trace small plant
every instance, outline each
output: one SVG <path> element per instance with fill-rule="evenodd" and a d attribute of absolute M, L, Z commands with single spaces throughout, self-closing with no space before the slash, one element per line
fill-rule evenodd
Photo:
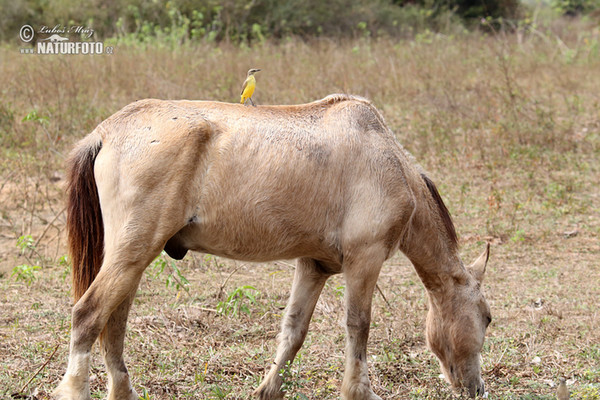
<path fill-rule="evenodd" d="M 521 229 L 517 229 L 511 237 L 510 240 L 512 243 L 516 243 L 525 241 L 526 235 L 525 237 L 525 232 Z"/>
<path fill-rule="evenodd" d="M 226 398 L 230 392 L 223 389 L 219 385 L 215 384 L 210 389 L 212 397 L 209 398 L 213 399 L 217 399 L 220 400 Z"/>
<path fill-rule="evenodd" d="M 41 267 L 36 265 L 22 264 L 21 265 L 15 266 L 12 271 L 11 277 L 15 277 L 15 280 L 25 282 L 28 287 L 36 280 L 35 272 L 41 269 Z M 34 240 L 31 235 L 23 235 L 18 238 L 17 241 L 16 247 L 20 249 L 20 253 L 23 257 L 28 250 L 35 252 L 35 244 Z"/>
<path fill-rule="evenodd" d="M 167 271 L 167 275 L 165 279 L 165 284 L 167 288 L 174 287 L 177 291 L 182 289 L 189 293 L 189 281 L 181 272 L 175 261 L 166 259 L 166 252 L 162 251 L 159 257 L 158 257 L 151 263 L 150 267 L 147 271 L 147 274 L 153 278 L 157 278 Z"/>
<path fill-rule="evenodd" d="M 27 286 L 30 286 L 36 279 L 35 275 L 35 271 L 41 270 L 41 266 L 35 266 L 24 264 L 17 266 L 13 268 L 13 273 L 12 271 L 11 277 L 15 277 L 15 281 L 21 281 L 25 282 Z"/>
<path fill-rule="evenodd" d="M 40 116 L 36 110 L 31 110 L 22 120 L 22 122 L 32 121 L 33 122 L 38 122 L 43 125 L 45 125 L 49 123 L 49 117 L 45 116 Z"/>
<path fill-rule="evenodd" d="M 208 372 L 208 366 L 209 362 L 208 361 L 204 363 L 204 367 L 202 372 L 197 371 L 195 374 L 194 381 L 194 383 L 199 383 L 199 382 L 203 384 L 205 383 L 207 374 Z"/>
<path fill-rule="evenodd" d="M 298 393 L 298 390 L 302 389 L 305 379 L 301 377 L 300 371 L 301 367 L 302 355 L 298 353 L 293 369 L 292 362 L 288 360 L 284 368 L 279 371 L 279 375 L 282 380 L 281 390 L 290 395 L 290 399 L 297 400 L 310 400 L 307 396 L 301 393 Z"/>
<path fill-rule="evenodd" d="M 142 388 L 142 393 L 139 397 L 139 400 L 151 400 L 150 396 L 146 388 Z"/>
<path fill-rule="evenodd" d="M 345 285 L 341 285 L 337 286 L 333 289 L 335 296 L 339 299 L 343 298 L 345 294 Z"/>
<path fill-rule="evenodd" d="M 578 398 L 584 400 L 600 400 L 600 387 L 598 384 L 592 385 L 587 385 L 581 388 L 574 393 L 575 398 Z"/>
<path fill-rule="evenodd" d="M 28 250 L 35 250 L 35 243 L 31 235 L 21 235 L 17 240 L 17 246 L 21 251 L 21 255 L 25 255 L 23 254 Z"/>
<path fill-rule="evenodd" d="M 57 265 L 63 267 L 63 270 L 61 276 L 64 282 L 71 272 L 71 268 L 70 261 L 68 255 L 62 255 L 58 260 Z"/>
<path fill-rule="evenodd" d="M 237 316 L 242 312 L 248 315 L 251 314 L 250 304 L 258 304 L 256 299 L 260 291 L 252 286 L 248 285 L 244 285 L 233 290 L 228 296 L 226 300 L 222 301 L 217 304 L 217 311 L 219 314 Z"/>

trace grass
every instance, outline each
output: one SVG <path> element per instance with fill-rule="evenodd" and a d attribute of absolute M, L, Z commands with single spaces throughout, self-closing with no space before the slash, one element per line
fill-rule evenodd
<path fill-rule="evenodd" d="M 44 400 L 65 371 L 70 323 L 70 297 L 65 256 L 63 192 L 65 157 L 72 145 L 105 118 L 133 100 L 150 97 L 238 101 L 239 88 L 249 67 L 262 67 L 254 100 L 259 104 L 308 102 L 337 91 L 367 96 L 378 106 L 400 141 L 433 176 L 456 221 L 465 262 L 473 260 L 488 240 L 494 245 L 484 287 L 494 315 L 483 354 L 483 374 L 492 399 L 551 399 L 558 376 L 567 376 L 574 398 L 600 399 L 600 326 L 597 309 L 600 292 L 600 188 L 600 78 L 599 27 L 581 22 L 556 22 L 546 28 L 520 30 L 512 34 L 417 35 L 413 40 L 298 41 L 266 42 L 251 48 L 197 44 L 173 48 L 160 44 L 141 46 L 116 43 L 113 56 L 27 56 L 7 44 L 0 47 L 0 155 L 0 398 L 24 391 Z M 286 263 L 246 264 L 195 254 L 176 264 L 177 270 L 166 260 L 144 276 L 130 318 L 125 354 L 136 389 L 151 399 L 246 399 L 257 386 L 275 354 L 275 341 L 294 270 Z M 426 300 L 422 285 L 406 259 L 398 253 L 385 266 L 378 282 L 390 306 L 376 293 L 369 349 L 370 374 L 375 391 L 385 399 L 451 399 L 449 387 L 438 378 L 440 371 L 434 356 L 425 348 L 424 327 Z M 342 278 L 334 277 L 327 285 L 316 310 L 307 340 L 286 382 L 289 399 L 338 399 L 343 371 Z M 105 395 L 106 373 L 95 349 L 91 385 L 94 399 Z M 24 390 L 25 383 L 43 366 Z M 45 365 L 57 345 L 57 354 Z M 229 311 L 217 313 L 219 304 Z"/>

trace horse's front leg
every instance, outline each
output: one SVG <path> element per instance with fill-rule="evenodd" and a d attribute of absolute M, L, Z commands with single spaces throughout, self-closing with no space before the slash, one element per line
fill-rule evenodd
<path fill-rule="evenodd" d="M 280 374 L 285 371 L 287 364 L 292 361 L 302 345 L 307 334 L 309 323 L 319 296 L 329 275 L 323 273 L 313 259 L 303 258 L 298 260 L 291 292 L 282 324 L 282 328 L 278 338 L 278 347 L 275 360 L 262 383 L 254 394 L 261 400 L 283 399 L 283 394 L 280 389 L 283 382 Z"/>
<path fill-rule="evenodd" d="M 345 302 L 346 312 L 346 323 L 347 335 L 345 372 L 342 387 L 342 400 L 383 400 L 372 391 L 368 374 L 367 355 L 366 351 L 370 325 L 372 296 L 384 258 L 384 252 L 374 248 L 356 252 L 354 257 L 344 262 L 344 274 L 346 282 Z"/>

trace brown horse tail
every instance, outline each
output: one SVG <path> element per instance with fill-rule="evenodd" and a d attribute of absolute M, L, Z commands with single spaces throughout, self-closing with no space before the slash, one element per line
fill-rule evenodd
<path fill-rule="evenodd" d="M 67 214 L 68 247 L 72 263 L 72 277 L 74 302 L 80 299 L 96 277 L 103 261 L 104 245 L 104 229 L 97 187 L 94 172 L 94 164 L 97 156 L 102 147 L 102 142 L 99 134 L 95 131 L 79 143 L 72 153 L 68 161 Z"/>

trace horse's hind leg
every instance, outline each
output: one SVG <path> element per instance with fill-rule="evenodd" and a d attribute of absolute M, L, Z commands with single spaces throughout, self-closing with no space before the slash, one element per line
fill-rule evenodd
<path fill-rule="evenodd" d="M 385 258 L 386 251 L 382 247 L 374 246 L 369 248 L 353 251 L 353 255 L 344 259 L 344 275 L 346 283 L 345 301 L 347 338 L 345 372 L 342 387 L 342 398 L 348 400 L 381 400 L 381 398 L 373 393 L 368 375 L 367 357 L 366 353 L 371 317 L 371 306 L 373 293 L 382 264 Z"/>
<path fill-rule="evenodd" d="M 123 349 L 127 320 L 130 308 L 136 292 L 137 285 L 129 294 L 125 300 L 113 311 L 104 329 L 100 335 L 100 346 L 107 369 L 108 377 L 108 400 L 115 400 L 128 399 L 137 400 L 139 397 L 131 385 L 128 372 L 123 359 Z"/>
<path fill-rule="evenodd" d="M 123 246 L 120 251 L 113 251 L 107 250 L 102 268 L 92 284 L 73 308 L 72 317 L 72 326 L 70 350 L 67 371 L 60 385 L 52 395 L 61 400 L 85 400 L 90 399 L 88 377 L 91 348 L 113 313 L 123 302 L 128 301 L 130 294 L 135 292 L 144 269 L 160 251 L 158 245 L 153 253 L 149 251 L 143 255 L 131 253 L 131 246 Z M 120 399 L 127 400 L 137 399 L 133 391 L 129 397 L 120 397 Z M 120 315 L 119 322 L 124 324 L 127 315 Z M 123 309 L 118 311 L 124 313 Z"/>
<path fill-rule="evenodd" d="M 282 324 L 282 328 L 278 338 L 278 346 L 275 360 L 262 383 L 254 393 L 259 399 L 264 400 L 280 399 L 284 397 L 280 389 L 282 382 L 279 372 L 286 368 L 286 364 L 292 361 L 302 345 L 306 336 L 310 320 L 320 294 L 329 275 L 322 272 L 316 261 L 308 258 L 298 259 L 291 293 Z"/>

